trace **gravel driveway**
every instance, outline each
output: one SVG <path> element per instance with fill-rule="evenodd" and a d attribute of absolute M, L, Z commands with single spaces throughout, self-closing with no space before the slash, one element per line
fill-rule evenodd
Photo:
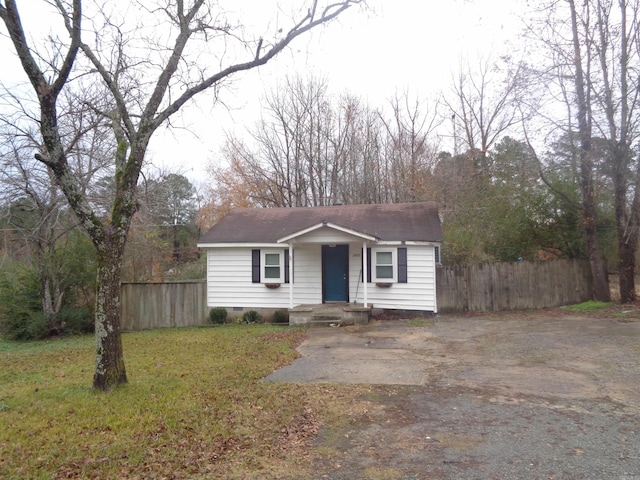
<path fill-rule="evenodd" d="M 571 315 L 559 310 L 521 314 L 469 316 L 440 316 L 432 320 L 377 320 L 368 325 L 309 330 L 308 338 L 299 348 L 301 358 L 266 378 L 271 381 L 359 383 L 372 385 L 367 415 L 348 425 L 326 425 L 320 432 L 316 443 L 315 478 L 351 479 L 640 479 L 640 314 L 633 308 L 627 310 L 618 307 L 597 315 Z"/>

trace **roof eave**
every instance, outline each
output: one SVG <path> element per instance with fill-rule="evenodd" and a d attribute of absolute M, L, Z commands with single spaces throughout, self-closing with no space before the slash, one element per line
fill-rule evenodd
<path fill-rule="evenodd" d="M 206 242 L 199 242 L 197 245 L 198 248 L 283 248 L 283 245 L 280 243 L 266 242 L 231 242 L 227 241 L 223 242 L 213 242 L 210 241 Z"/>
<path fill-rule="evenodd" d="M 374 236 L 332 223 L 327 221 L 324 221 L 320 223 L 290 234 L 277 240 L 278 243 L 285 243 L 324 227 L 330 228 L 359 238 L 373 242 L 378 242 L 380 239 Z"/>

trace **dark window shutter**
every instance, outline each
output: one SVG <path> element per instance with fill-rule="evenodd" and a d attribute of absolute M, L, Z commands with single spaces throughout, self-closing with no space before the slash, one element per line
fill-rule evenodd
<path fill-rule="evenodd" d="M 371 248 L 367 248 L 367 283 L 371 283 L 372 275 L 372 261 L 371 257 L 372 251 L 371 253 Z"/>
<path fill-rule="evenodd" d="M 252 283 L 260 283 L 260 250 L 252 250 Z"/>
<path fill-rule="evenodd" d="M 290 283 L 289 272 L 289 261 L 290 263 L 289 256 L 289 249 L 285 249 L 284 252 L 284 270 L 285 268 L 284 275 L 284 279 L 285 283 Z"/>
<path fill-rule="evenodd" d="M 398 266 L 398 283 L 407 283 L 407 248 L 403 246 L 402 248 L 398 248 L 397 252 Z"/>

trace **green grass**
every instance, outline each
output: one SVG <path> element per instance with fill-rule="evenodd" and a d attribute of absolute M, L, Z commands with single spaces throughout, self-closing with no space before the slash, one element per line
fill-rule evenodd
<path fill-rule="evenodd" d="M 30 352 L 34 353 L 76 348 L 93 348 L 94 340 L 92 336 L 73 336 L 59 339 L 52 339 L 40 341 L 33 341 L 21 342 L 4 340 L 0 338 L 0 354 L 18 351 L 24 353 Z"/>
<path fill-rule="evenodd" d="M 436 322 L 435 318 L 429 318 L 417 317 L 409 320 L 407 324 L 411 327 L 425 327 L 434 325 Z"/>
<path fill-rule="evenodd" d="M 608 307 L 614 304 L 610 303 L 612 302 L 608 302 L 592 301 L 594 300 L 572 305 L 562 307 L 563 311 L 564 310 L 579 312 L 588 312 Z"/>
<path fill-rule="evenodd" d="M 96 392 L 90 388 L 93 373 L 94 343 L 92 336 L 28 343 L 0 342 L 0 477 L 5 479 L 92 478 L 263 478 L 266 471 L 269 478 L 296 478 L 309 476 L 310 463 L 305 451 L 323 418 L 329 422 L 355 401 L 358 388 L 259 382 L 262 377 L 297 357 L 293 346 L 305 336 L 304 330 L 261 325 L 165 330 L 123 334 L 123 342 L 129 383 L 109 393 Z"/>

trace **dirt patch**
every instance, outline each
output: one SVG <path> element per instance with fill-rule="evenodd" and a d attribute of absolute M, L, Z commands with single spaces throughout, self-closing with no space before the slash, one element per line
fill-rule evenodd
<path fill-rule="evenodd" d="M 273 376 L 272 380 L 376 384 L 366 400 L 371 406 L 366 413 L 346 425 L 325 425 L 319 430 L 315 448 L 314 478 L 429 479 L 437 478 L 476 479 L 540 478 L 545 479 L 640 479 L 640 316 L 636 307 L 623 306 L 596 313 L 577 315 L 557 310 L 511 314 L 468 316 L 438 316 L 435 322 L 413 322 L 409 319 L 377 320 L 366 326 L 311 330 L 308 339 L 299 348 L 303 357 Z"/>
<path fill-rule="evenodd" d="M 450 388 L 400 387 L 393 396 L 384 396 L 383 389 L 377 403 L 384 406 L 375 416 L 336 430 L 328 426 L 321 430 L 317 445 L 319 450 L 314 469 L 318 474 L 316 478 L 344 479 L 363 478 L 422 479 L 526 479 L 568 479 L 639 478 L 638 450 L 640 425 L 636 416 L 622 413 L 615 407 L 602 406 L 599 402 L 576 401 L 569 404 L 538 397 L 512 397 L 496 396 L 487 391 Z M 327 455 L 327 447 L 341 436 L 341 444 Z"/>

